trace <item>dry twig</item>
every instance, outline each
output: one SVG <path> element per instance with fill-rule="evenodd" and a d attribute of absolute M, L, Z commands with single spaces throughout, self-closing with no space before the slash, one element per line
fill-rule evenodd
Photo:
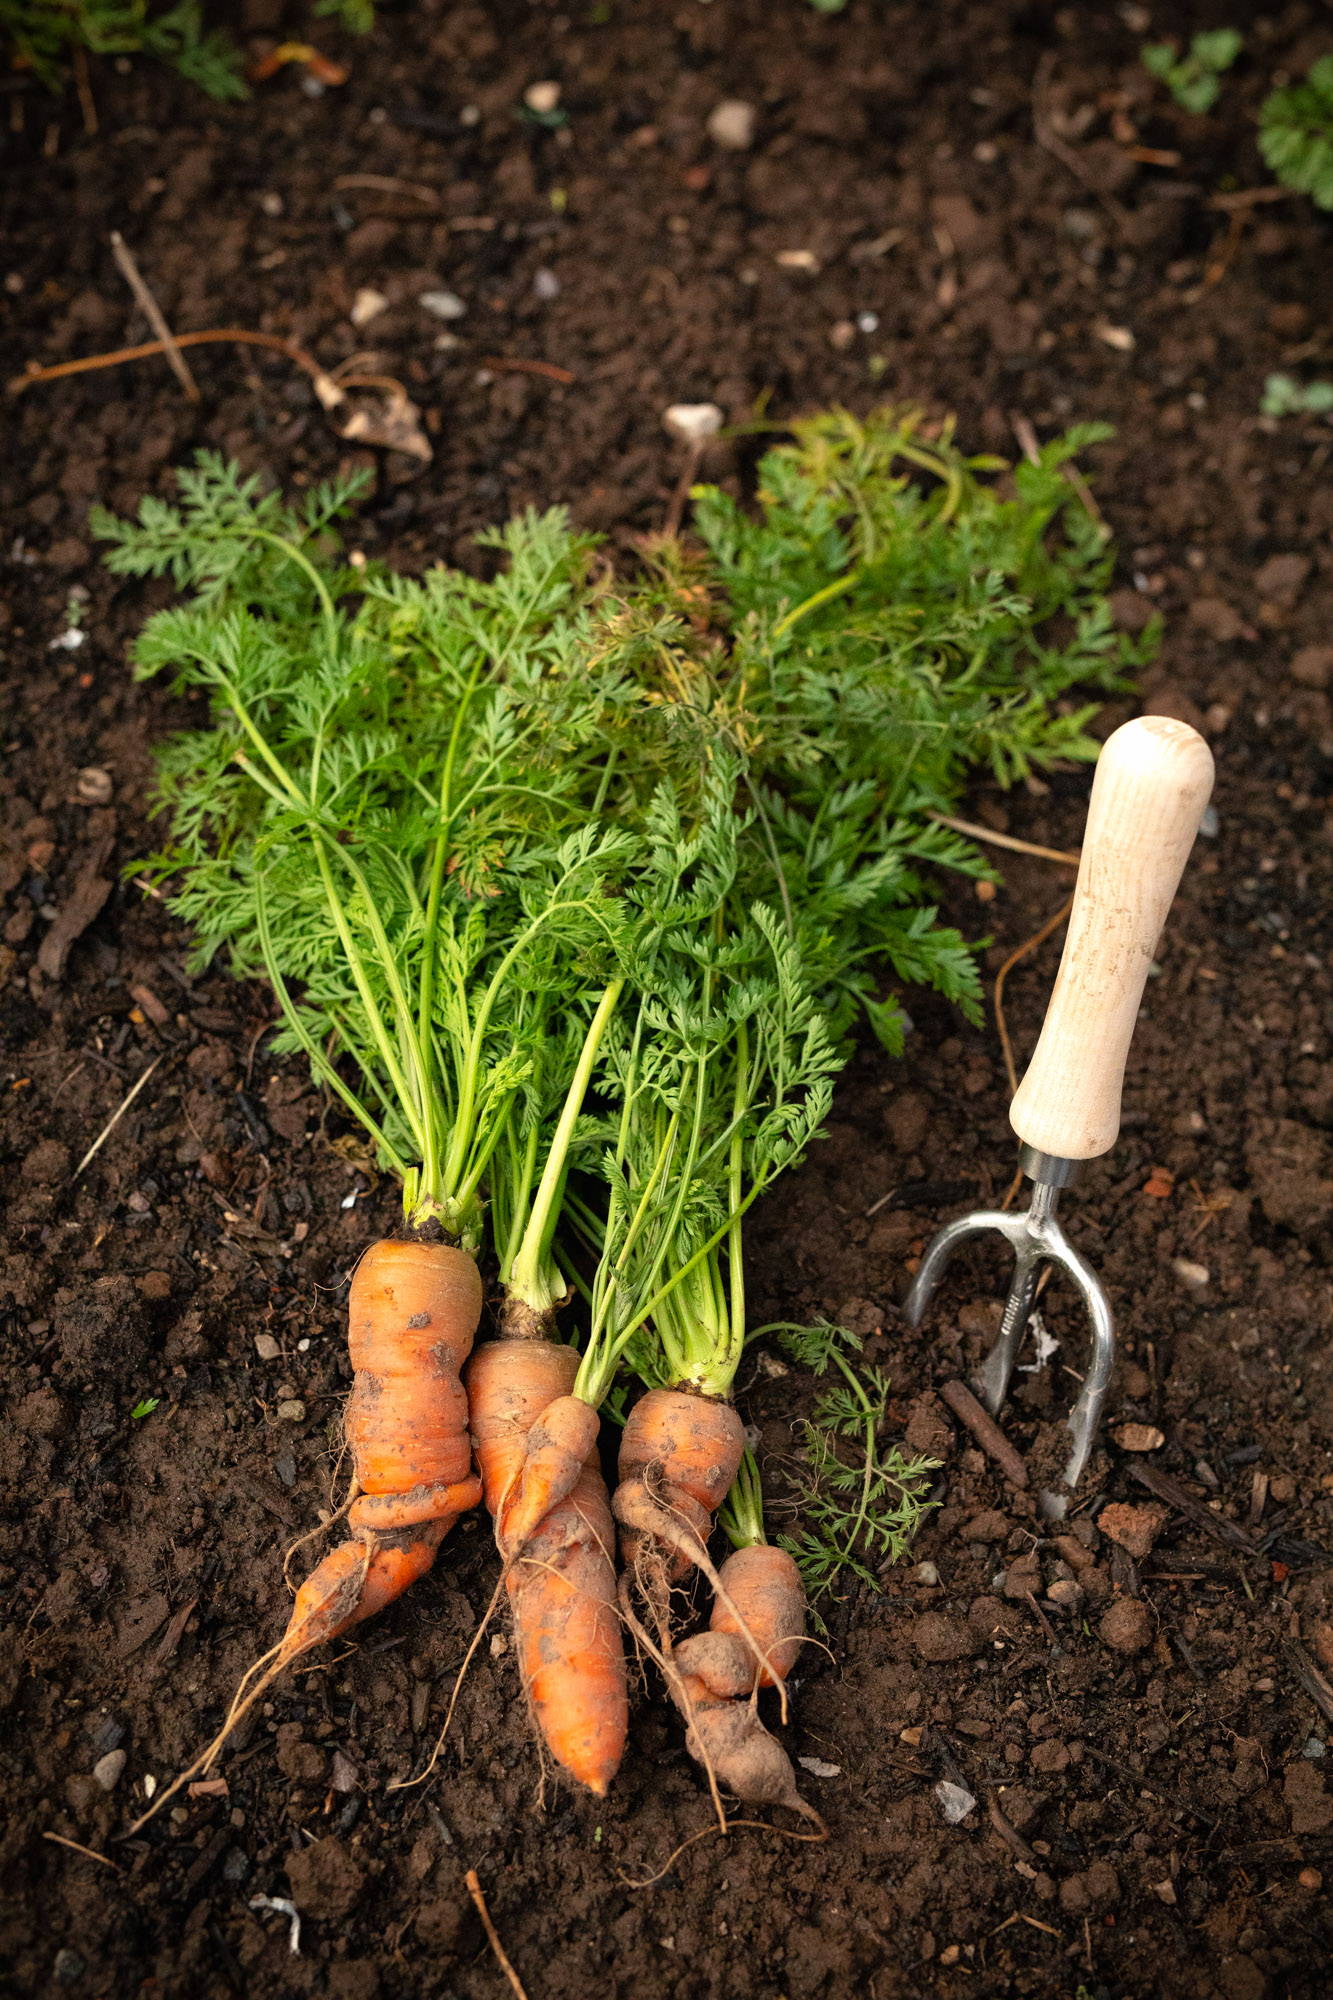
<path fill-rule="evenodd" d="M 1081 859 L 1079 851 L 1053 849 L 965 820 L 930 809 L 926 816 L 933 821 L 974 840 L 1033 857 L 1076 868 Z"/>
<path fill-rule="evenodd" d="M 156 299 L 143 276 L 133 255 L 118 230 L 112 230 L 109 239 L 115 260 L 133 295 L 162 346 L 165 357 L 187 397 L 196 403 L 200 398 L 199 389 Z"/>
<path fill-rule="evenodd" d="M 478 1913 L 493 1953 L 517 2000 L 527 2000 L 525 1989 L 501 1942 L 490 1914 L 475 1869 L 467 1869 L 465 1876 L 465 1882 L 472 1901 Z"/>
<path fill-rule="evenodd" d="M 971 1433 L 978 1444 L 997 1466 L 1010 1483 L 1021 1489 L 1026 1489 L 1028 1482 L 1027 1469 L 1020 1455 L 963 1382 L 955 1380 L 944 1384 L 940 1392 L 943 1400 Z"/>
<path fill-rule="evenodd" d="M 1003 1004 L 1004 985 L 1009 974 L 1022 959 L 1042 944 L 1064 921 L 1072 908 L 1073 898 L 1072 894 L 1038 931 L 1016 948 L 1004 962 L 996 976 L 993 993 L 993 1003 L 997 1028 L 1005 1063 L 1011 1097 L 1017 1092 L 1018 1080 Z"/>

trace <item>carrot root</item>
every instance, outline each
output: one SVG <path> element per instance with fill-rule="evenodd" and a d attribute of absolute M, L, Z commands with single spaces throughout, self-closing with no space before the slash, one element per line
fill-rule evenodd
<path fill-rule="evenodd" d="M 473 1446 L 502 1555 L 520 1670 L 535 1720 L 556 1762 L 597 1795 L 603 1795 L 622 1758 L 628 1730 L 628 1694 L 614 1575 L 615 1530 L 597 1456 L 598 1414 L 570 1393 L 579 1361 L 573 1349 L 548 1340 L 528 1337 L 484 1343 L 467 1370 Z"/>

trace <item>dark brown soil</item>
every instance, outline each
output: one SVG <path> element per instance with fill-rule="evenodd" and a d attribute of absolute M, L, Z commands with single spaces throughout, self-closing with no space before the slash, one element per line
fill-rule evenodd
<path fill-rule="evenodd" d="M 1230 240 L 1212 190 L 1262 184 L 1252 117 L 1268 77 L 1327 48 L 1329 14 L 1312 3 L 1263 11 L 1214 117 L 1179 115 L 1137 67 L 1147 10 L 858 0 L 836 17 L 791 0 L 627 0 L 557 9 L 496 3 L 387 7 L 373 41 L 345 47 L 347 87 L 311 97 L 290 70 L 243 108 L 219 110 L 157 72 L 92 66 L 100 132 L 26 86 L 3 97 L 4 373 L 146 337 L 106 243 L 121 229 L 178 329 L 233 323 L 288 334 L 330 365 L 359 350 L 410 385 L 435 445 L 429 469 L 381 459 L 363 546 L 417 565 L 527 502 L 570 501 L 580 519 L 623 536 L 660 524 L 680 468 L 659 420 L 668 402 L 715 398 L 732 418 L 889 396 L 957 412 L 964 439 L 1013 453 L 1014 427 L 1108 418 L 1118 437 L 1094 454 L 1098 495 L 1120 545 L 1119 616 L 1167 620 L 1148 704 L 1202 723 L 1218 758 L 1217 827 L 1189 871 L 1138 1040 L 1120 1144 L 1068 1204 L 1072 1230 L 1111 1286 L 1124 1342 L 1109 1434 L 1071 1538 L 1056 1539 L 936 1399 L 979 1353 L 1002 1276 L 998 1258 L 961 1272 L 924 1337 L 908 1336 L 895 1309 L 907 1265 L 939 1218 L 1006 1188 L 1012 1154 L 998 1041 L 922 1004 L 904 1064 L 867 1053 L 845 1082 L 829 1139 L 754 1232 L 754 1312 L 846 1319 L 894 1379 L 896 1420 L 944 1460 L 940 1506 L 907 1567 L 829 1607 L 832 1655 L 810 1652 L 789 1738 L 831 1834 L 822 1847 L 747 1828 L 707 1838 L 708 1806 L 670 1715 L 645 1691 L 622 1778 L 603 1807 L 541 1782 L 509 1653 L 483 1648 L 442 1773 L 430 1787 L 385 1791 L 421 1761 L 496 1567 L 486 1532 L 468 1523 L 427 1581 L 364 1637 L 281 1688 L 224 1766 L 228 1785 L 117 1845 L 145 1784 L 180 1767 L 283 1618 L 282 1551 L 326 1503 L 345 1370 L 339 1297 L 356 1250 L 394 1211 L 300 1075 L 265 1056 L 265 995 L 187 971 L 181 931 L 117 871 L 144 846 L 149 747 L 179 718 L 168 696 L 131 686 L 123 653 L 145 598 L 100 572 L 85 520 L 94 497 L 127 509 L 201 443 L 299 484 L 344 455 L 301 375 L 273 356 L 203 349 L 192 406 L 159 361 L 35 389 L 8 407 L 3 506 L 3 1078 L 5 1456 L 3 1953 L 13 1993 L 496 1997 L 506 1988 L 461 1886 L 473 1866 L 531 2000 L 632 1996 L 1307 1996 L 1328 1991 L 1332 1691 L 1333 1587 L 1333 1179 L 1330 996 L 1328 427 L 1256 415 L 1266 373 L 1327 365 L 1329 226 L 1301 199 L 1254 207 Z M 1061 902 L 1062 871 L 1019 859 L 989 908 L 948 892 L 999 960 Z M 972 811 L 1042 842 L 1078 841 L 1084 776 L 1005 800 L 979 787 Z M 812 1385 L 757 1366 L 743 1400 L 779 1461 Z M 1071 1378 L 1028 1377 L 1007 1426 L 1023 1451 L 1052 1451 Z M 1190 1499 L 1158 1511 L 1114 1437 L 1128 1420 L 1166 1433 L 1151 1459 Z M 1013 976 L 1010 1017 L 1020 1054 L 1030 1048 L 1055 959 L 1050 946 Z M 728 96 L 757 107 L 751 150 L 713 145 L 704 120 Z M 515 115 L 527 85 L 559 78 L 569 122 L 553 131 Z M 1245 9 L 1157 5 L 1154 35 L 1229 21 Z M 1048 1321 L 1078 1368 L 1080 1322 L 1053 1288 Z M 980 1802 L 949 1827 L 933 1792 L 945 1778 Z M 490 356 L 570 370 L 569 385 L 488 365 Z M 348 313 L 363 287 L 390 302 L 360 333 Z M 73 1169 L 144 1075 L 144 1086 L 78 1178 Z M 281 0 L 246 0 L 248 29 L 276 29 Z M 283 1916 L 259 1898 L 293 1898 L 303 1917 L 297 1957 Z M 467 306 L 446 324 L 416 302 L 444 289 Z M 127 1759 L 109 1794 L 92 1773 L 113 1750 Z"/>

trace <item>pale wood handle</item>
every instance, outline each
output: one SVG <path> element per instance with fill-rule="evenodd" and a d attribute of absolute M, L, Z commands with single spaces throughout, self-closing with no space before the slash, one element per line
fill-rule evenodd
<path fill-rule="evenodd" d="M 1021 1140 L 1043 1152 L 1070 1159 L 1088 1159 L 1108 1151 L 1118 1135 L 1124 1070 L 1148 971 L 1213 785 L 1213 758 L 1203 738 L 1185 722 L 1149 715 L 1124 724 L 1109 737 L 1097 762 L 1070 920 L 1062 960 L 1035 1053 L 1010 1107 L 1010 1122 Z"/>

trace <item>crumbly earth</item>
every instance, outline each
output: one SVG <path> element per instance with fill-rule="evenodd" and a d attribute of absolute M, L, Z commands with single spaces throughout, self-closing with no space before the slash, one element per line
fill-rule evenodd
<path fill-rule="evenodd" d="M 0 1952 L 14 1994 L 490 1999 L 506 1989 L 461 1881 L 473 1867 L 529 1995 L 814 2000 L 930 1994 L 1255 2000 L 1326 1992 L 1333 1858 L 1332 1055 L 1329 1048 L 1330 434 L 1326 422 L 1258 415 L 1266 375 L 1326 373 L 1330 223 L 1299 198 L 1220 210 L 1211 194 L 1264 186 L 1252 121 L 1267 80 L 1328 48 L 1328 15 L 1310 0 L 1260 9 L 1212 116 L 1182 114 L 1137 64 L 1141 40 L 1235 20 L 1222 5 L 1047 9 L 1008 0 L 857 0 L 837 15 L 791 0 L 387 5 L 367 44 L 315 30 L 351 76 L 318 96 L 289 68 L 242 107 L 219 109 L 149 67 L 90 66 L 99 131 L 19 75 L 5 79 L 0 162 L 5 373 L 147 337 L 107 249 L 119 227 L 177 329 L 245 325 L 402 379 L 425 415 L 431 465 L 379 455 L 359 543 L 408 565 L 469 556 L 474 532 L 522 505 L 560 500 L 623 543 L 662 522 L 682 464 L 659 419 L 667 403 L 715 399 L 731 420 L 890 397 L 957 414 L 963 439 L 1001 453 L 1073 421 L 1109 419 L 1117 435 L 1088 458 L 1118 549 L 1116 616 L 1166 621 L 1146 705 L 1199 722 L 1218 755 L 1217 823 L 1189 871 L 1138 1035 L 1120 1144 L 1067 1203 L 1071 1229 L 1112 1290 L 1124 1348 L 1107 1435 L 1073 1521 L 1056 1533 L 953 1420 L 937 1391 L 972 1367 L 994 1322 L 1002 1262 L 979 1253 L 919 1336 L 896 1313 L 907 1268 L 940 1218 L 1005 1191 L 1012 1156 L 998 1038 L 921 1002 L 903 1062 L 867 1051 L 843 1082 L 830 1135 L 753 1231 L 754 1316 L 842 1318 L 893 1378 L 892 1424 L 942 1459 L 937 1508 L 907 1564 L 825 1606 L 831 1651 L 810 1649 L 786 1738 L 831 1835 L 821 1847 L 747 1825 L 720 1839 L 672 1713 L 645 1688 L 622 1777 L 603 1805 L 542 1780 L 503 1639 L 484 1644 L 435 1780 L 389 1792 L 423 1762 L 497 1565 L 487 1532 L 468 1522 L 408 1601 L 277 1691 L 222 1764 L 226 1783 L 119 1843 L 145 1791 L 186 1761 L 285 1616 L 281 1554 L 329 1501 L 346 1367 L 340 1316 L 350 1262 L 393 1217 L 392 1197 L 298 1070 L 268 1057 L 266 995 L 190 969 L 181 929 L 120 870 L 145 849 L 149 749 L 187 710 L 129 681 L 124 646 L 154 594 L 103 574 L 85 520 L 94 497 L 128 509 L 201 444 L 297 486 L 353 458 L 286 361 L 225 346 L 194 352 L 195 403 L 157 360 L 39 388 L 6 406 L 0 631 L 5 667 L 0 822 L 5 1521 Z M 1036 1468 L 1056 1462 L 1082 1327 L 1057 1285 L 1043 1303 L 1058 1363 L 1024 1379 L 1006 1428 Z M 992 936 L 991 971 L 1065 896 L 1060 867 L 1014 856 L 993 902 L 943 884 L 954 917 Z M 1077 841 L 1087 776 L 1071 772 L 1007 798 L 979 782 L 971 816 L 1061 848 Z M 779 1495 L 815 1385 L 760 1351 L 742 1389 Z M 1056 957 L 1048 944 L 1012 974 L 1007 1011 L 1019 1058 L 1031 1047 Z M 722 99 L 754 107 L 752 144 L 727 150 L 705 128 Z M 558 79 L 563 125 L 522 115 L 524 90 Z M 282 0 L 244 0 L 245 32 L 276 36 Z M 710 474 L 743 481 L 753 444 L 717 448 Z M 1128 1423 L 1164 1434 L 1151 1453 L 1123 1448 Z M 946 1824 L 941 1780 L 977 1801 Z M 452 320 L 419 303 L 434 291 L 463 302 Z M 553 363 L 568 383 L 496 363 Z"/>

